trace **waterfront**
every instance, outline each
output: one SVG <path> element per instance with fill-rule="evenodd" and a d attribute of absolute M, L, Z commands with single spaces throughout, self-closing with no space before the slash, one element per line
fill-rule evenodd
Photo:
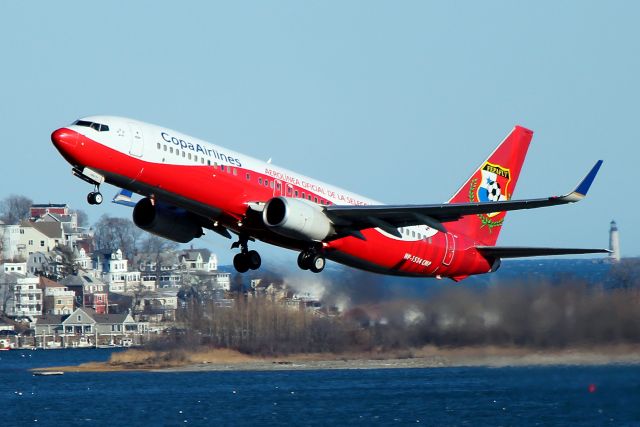
<path fill-rule="evenodd" d="M 29 369 L 36 367 L 67 365 L 107 359 L 113 350 L 10 351 L 0 355 L 0 401 L 3 405 L 3 425 L 97 425 L 126 423 L 130 425 L 257 425 L 401 424 L 454 425 L 529 425 L 535 424 L 640 425 L 640 367 L 623 365 L 592 366 L 489 368 L 387 369 L 306 371 L 158 372 L 67 373 L 52 377 L 34 377 Z"/>

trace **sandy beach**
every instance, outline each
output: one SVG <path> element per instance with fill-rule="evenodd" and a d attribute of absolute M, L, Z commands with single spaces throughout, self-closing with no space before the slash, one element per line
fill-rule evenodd
<path fill-rule="evenodd" d="M 485 347 L 445 348 L 427 347 L 400 352 L 354 353 L 336 355 L 332 354 L 302 354 L 277 357 L 256 357 L 225 349 L 210 349 L 188 352 L 184 351 L 156 352 L 134 349 L 119 353 L 114 353 L 108 362 L 92 362 L 74 366 L 53 367 L 33 370 L 39 371 L 90 372 L 132 371 L 174 372 L 179 371 L 262 371 L 287 370 L 423 368 L 432 368 L 474 366 L 496 367 L 519 366 L 640 364 L 640 346 L 613 346 L 590 349 L 572 349 L 543 351 L 512 347 Z"/>

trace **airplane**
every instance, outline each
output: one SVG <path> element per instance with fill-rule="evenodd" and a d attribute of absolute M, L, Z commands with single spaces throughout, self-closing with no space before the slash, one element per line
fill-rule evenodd
<path fill-rule="evenodd" d="M 124 190 L 117 196 L 121 203 L 133 207 L 133 221 L 140 229 L 183 244 L 203 235 L 205 228 L 231 240 L 232 233 L 238 237 L 232 248 L 240 249 L 233 259 L 234 268 L 241 273 L 258 269 L 262 261 L 258 252 L 249 248 L 249 242 L 257 240 L 300 252 L 296 263 L 302 269 L 317 273 L 324 269 L 327 259 L 352 267 L 377 273 L 402 276 L 448 278 L 459 281 L 471 275 L 493 272 L 499 268 L 502 259 L 524 257 L 572 254 L 607 253 L 604 249 L 513 247 L 495 246 L 507 211 L 537 208 L 577 202 L 585 197 L 603 161 L 598 161 L 574 190 L 562 196 L 517 200 L 512 198 L 533 133 L 522 126 L 516 126 L 451 198 L 446 204 L 386 205 L 340 188 L 167 128 L 117 116 L 89 116 L 53 131 L 51 140 L 59 152 L 72 166 L 72 173 L 95 187 L 87 196 L 88 204 L 100 204 L 104 200 L 99 187 L 106 182 Z M 143 197 L 136 203 L 131 198 L 133 192 Z"/>

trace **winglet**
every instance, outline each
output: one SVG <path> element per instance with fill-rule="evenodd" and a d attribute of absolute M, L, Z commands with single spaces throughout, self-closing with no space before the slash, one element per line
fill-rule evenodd
<path fill-rule="evenodd" d="M 580 200 L 586 196 L 603 162 L 602 160 L 598 160 L 596 163 L 585 177 L 577 186 L 574 191 L 566 196 L 564 197 L 572 199 L 572 201 L 576 201 Z"/>

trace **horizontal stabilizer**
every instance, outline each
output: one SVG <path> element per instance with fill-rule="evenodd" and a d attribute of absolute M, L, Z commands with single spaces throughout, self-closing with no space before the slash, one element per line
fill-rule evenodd
<path fill-rule="evenodd" d="M 517 258 L 543 256 L 579 254 L 605 253 L 609 253 L 610 251 L 603 249 L 564 248 L 527 247 L 506 247 L 484 246 L 479 246 L 475 248 L 484 256 L 490 258 Z"/>

